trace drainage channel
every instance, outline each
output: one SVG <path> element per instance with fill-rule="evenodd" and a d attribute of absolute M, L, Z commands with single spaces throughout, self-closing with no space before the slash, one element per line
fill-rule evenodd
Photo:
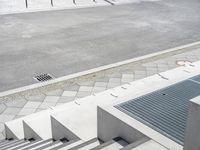
<path fill-rule="evenodd" d="M 200 75 L 199 75 L 183 81 L 162 89 L 153 92 L 134 99 L 120 104 L 115 107 L 121 111 L 150 127 L 169 138 L 182 145 L 183 145 L 187 119 L 189 103 L 190 100 L 200 95 Z"/>

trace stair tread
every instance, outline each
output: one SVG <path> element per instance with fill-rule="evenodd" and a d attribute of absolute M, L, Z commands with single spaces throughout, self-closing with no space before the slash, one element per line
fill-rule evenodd
<path fill-rule="evenodd" d="M 154 149 L 159 150 L 169 150 L 158 143 L 152 140 L 150 140 L 132 149 L 133 150 L 149 150 L 151 149 L 154 150 L 152 149 L 156 150 Z"/>

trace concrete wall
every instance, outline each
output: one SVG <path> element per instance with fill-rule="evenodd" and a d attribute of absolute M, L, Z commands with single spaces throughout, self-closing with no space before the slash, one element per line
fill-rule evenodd
<path fill-rule="evenodd" d="M 200 150 L 200 96 L 195 98 L 190 101 L 188 117 L 187 124 L 186 132 L 185 135 L 184 150 Z"/>
<path fill-rule="evenodd" d="M 52 138 L 56 140 L 62 139 L 63 138 L 67 138 L 69 140 L 79 140 L 80 138 L 73 133 L 61 124 L 53 117 L 51 117 L 52 133 Z"/>
<path fill-rule="evenodd" d="M 116 137 L 120 137 L 124 139 L 128 142 L 131 143 L 138 140 L 146 136 L 144 135 L 135 129 L 125 123 L 119 119 L 112 115 L 110 113 L 99 107 L 98 106 L 97 119 L 97 130 L 98 138 L 104 141 L 108 141 Z"/>

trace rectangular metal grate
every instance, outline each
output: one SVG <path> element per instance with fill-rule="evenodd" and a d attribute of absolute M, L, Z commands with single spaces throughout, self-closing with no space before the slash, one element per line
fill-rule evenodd
<path fill-rule="evenodd" d="M 200 75 L 190 78 L 192 80 L 200 83 Z"/>
<path fill-rule="evenodd" d="M 114 107 L 120 110 L 134 118 L 142 122 L 148 126 L 159 132 L 164 135 L 182 145 L 183 145 L 186 126 L 187 116 L 188 110 L 189 100 L 200 95 L 200 84 L 196 83 L 191 80 L 187 80 L 178 83 L 168 87 L 148 94 L 118 105 Z"/>
<path fill-rule="evenodd" d="M 35 79 L 40 82 L 47 81 L 53 79 L 53 77 L 49 74 L 42 74 L 44 75 L 39 75 L 34 77 L 34 79 Z"/>

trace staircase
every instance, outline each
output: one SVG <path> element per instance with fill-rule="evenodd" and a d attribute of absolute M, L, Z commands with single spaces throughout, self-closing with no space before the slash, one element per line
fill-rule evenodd
<path fill-rule="evenodd" d="M 131 143 L 127 141 L 121 137 L 114 137 L 107 141 L 103 141 L 98 138 L 97 131 L 97 106 L 100 104 L 109 105 L 116 101 L 116 97 L 111 96 L 110 91 L 104 93 L 97 96 L 90 96 L 79 101 L 67 103 L 56 107 L 51 109 L 46 110 L 21 118 L 5 123 L 6 140 L 0 141 L 0 149 L 3 150 L 69 150 L 90 150 L 88 149 L 97 150 L 101 149 L 104 150 L 122 149 L 126 150 L 128 145 L 129 149 L 138 144 L 138 140 Z M 124 89 L 117 89 L 114 91 L 119 91 Z M 105 101 L 101 100 L 105 98 Z M 139 142 L 140 144 L 144 142 Z"/>

